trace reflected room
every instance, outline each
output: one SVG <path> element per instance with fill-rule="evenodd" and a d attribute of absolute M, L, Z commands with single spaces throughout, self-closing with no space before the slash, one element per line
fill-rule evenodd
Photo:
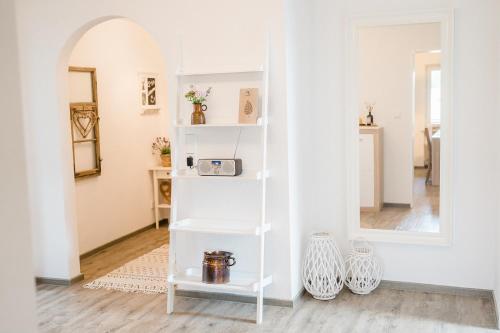
<path fill-rule="evenodd" d="M 441 108 L 441 27 L 439 23 L 420 23 L 384 26 L 359 27 L 356 59 L 358 72 L 357 101 L 359 108 L 359 174 L 360 196 L 360 228 L 429 233 L 440 233 L 439 208 L 440 204 L 440 142 Z"/>

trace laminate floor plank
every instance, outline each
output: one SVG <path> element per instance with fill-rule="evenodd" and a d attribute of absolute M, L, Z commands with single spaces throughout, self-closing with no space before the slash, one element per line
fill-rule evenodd
<path fill-rule="evenodd" d="M 410 333 L 437 332 L 442 333 L 481 332 L 495 332 L 496 322 L 493 301 L 488 298 L 405 291 L 379 288 L 369 295 L 354 295 L 345 289 L 336 299 L 329 301 L 318 301 L 305 294 L 296 309 L 264 305 L 264 320 L 261 326 L 254 324 L 256 305 L 226 301 L 176 297 L 174 315 L 166 315 L 166 294 L 150 295 L 135 293 L 126 293 L 101 289 L 96 290 L 84 289 L 82 285 L 157 247 L 168 243 L 168 230 L 164 227 L 157 230 L 151 229 L 82 260 L 81 265 L 86 280 L 70 286 L 38 285 L 37 292 L 39 327 L 40 332 L 75 333 L 98 332 L 195 332 L 247 333 L 252 332 L 288 332 L 307 333 L 311 332 L 340 333 L 395 332 Z"/>
<path fill-rule="evenodd" d="M 361 227 L 367 229 L 397 230 L 402 231 L 429 232 L 439 232 L 439 186 L 425 185 L 426 169 L 416 168 L 414 176 L 414 204 L 412 208 L 404 207 L 384 206 L 380 212 L 360 212 L 360 219 Z"/>

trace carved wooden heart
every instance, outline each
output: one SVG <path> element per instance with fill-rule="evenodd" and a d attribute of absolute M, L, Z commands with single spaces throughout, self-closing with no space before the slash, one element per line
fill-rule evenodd
<path fill-rule="evenodd" d="M 160 193 L 164 199 L 166 203 L 170 204 L 171 200 L 171 182 L 169 181 L 163 181 L 165 182 L 161 182 L 159 187 Z"/>
<path fill-rule="evenodd" d="M 86 138 L 91 131 L 95 125 L 97 121 L 97 117 L 94 111 L 83 110 L 81 111 L 73 111 L 73 122 L 76 127 L 83 138 Z"/>

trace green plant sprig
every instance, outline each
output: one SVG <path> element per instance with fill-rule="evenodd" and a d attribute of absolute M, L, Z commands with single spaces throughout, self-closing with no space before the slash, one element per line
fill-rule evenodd
<path fill-rule="evenodd" d="M 158 153 L 161 155 L 166 155 L 171 154 L 171 148 L 169 140 L 168 140 L 164 137 L 156 137 L 152 144 L 152 149 L 153 153 Z"/>
<path fill-rule="evenodd" d="M 210 87 L 205 91 L 200 90 L 195 87 L 195 86 L 191 85 L 189 91 L 185 94 L 185 98 L 190 102 L 194 104 L 200 104 L 206 101 L 206 98 L 210 95 L 212 87 Z"/>

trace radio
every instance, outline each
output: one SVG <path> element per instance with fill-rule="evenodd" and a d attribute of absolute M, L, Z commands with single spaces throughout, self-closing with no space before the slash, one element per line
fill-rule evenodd
<path fill-rule="evenodd" d="M 242 172 L 242 159 L 198 159 L 198 174 L 201 176 L 239 176 Z"/>

